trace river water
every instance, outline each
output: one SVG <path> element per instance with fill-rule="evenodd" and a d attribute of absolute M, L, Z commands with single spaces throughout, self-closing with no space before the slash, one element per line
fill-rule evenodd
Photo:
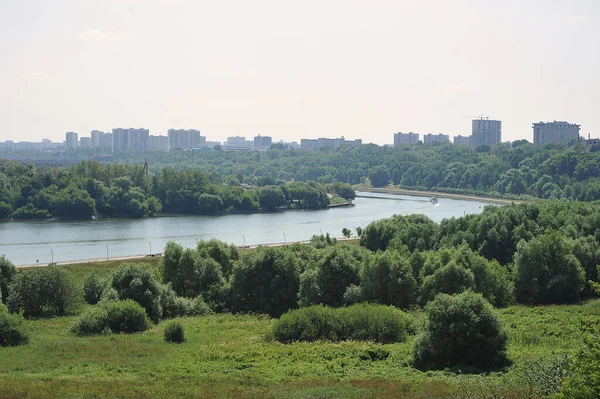
<path fill-rule="evenodd" d="M 71 261 L 104 258 L 109 258 L 162 252 L 167 241 L 175 241 L 186 247 L 194 247 L 197 240 L 207 240 L 213 238 L 237 245 L 251 245 L 308 240 L 314 234 L 328 233 L 335 237 L 341 237 L 342 228 L 346 227 L 353 231 L 357 227 L 365 227 L 373 221 L 399 214 L 423 214 L 437 222 L 447 218 L 480 213 L 486 202 L 443 199 L 437 204 L 433 204 L 423 197 L 368 193 L 361 193 L 373 198 L 357 197 L 353 206 L 313 211 L 285 211 L 273 213 L 237 214 L 218 216 L 166 216 L 143 219 L 106 219 L 79 221 L 59 221 L 53 220 L 31 221 L 12 221 L 0 222 L 0 254 L 5 254 L 15 265 Z"/>

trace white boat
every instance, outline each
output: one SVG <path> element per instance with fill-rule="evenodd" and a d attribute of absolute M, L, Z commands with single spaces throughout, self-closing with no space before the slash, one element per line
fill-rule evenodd
<path fill-rule="evenodd" d="M 433 197 L 429 199 L 430 203 L 435 204 L 439 203 L 438 202 L 438 201 L 437 197 Z"/>

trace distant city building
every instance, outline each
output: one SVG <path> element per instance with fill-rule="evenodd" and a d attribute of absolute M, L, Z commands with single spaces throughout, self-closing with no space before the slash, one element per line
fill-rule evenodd
<path fill-rule="evenodd" d="M 149 138 L 149 151 L 156 152 L 160 151 L 164 151 L 165 152 L 169 150 L 169 138 L 170 137 L 161 135 L 157 136 L 150 135 Z"/>
<path fill-rule="evenodd" d="M 313 151 L 317 151 L 319 147 L 318 146 L 318 140 L 316 139 L 301 139 L 301 149 L 306 150 Z"/>
<path fill-rule="evenodd" d="M 268 136 L 261 136 L 259 135 L 254 137 L 253 148 L 256 151 L 265 151 L 269 149 L 272 143 L 272 138 Z"/>
<path fill-rule="evenodd" d="M 218 145 L 218 146 L 222 146 L 222 143 L 217 141 L 205 141 L 204 145 L 203 145 L 205 148 L 214 149 L 214 147 Z"/>
<path fill-rule="evenodd" d="M 79 141 L 79 147 L 82 148 L 92 148 L 92 139 L 89 137 L 81 137 Z"/>
<path fill-rule="evenodd" d="M 470 146 L 472 141 L 472 136 L 463 136 L 459 135 L 454 137 L 453 142 L 455 144 L 465 145 Z"/>
<path fill-rule="evenodd" d="M 399 133 L 394 133 L 394 147 L 398 147 L 402 145 L 410 145 L 417 144 L 419 140 L 419 135 L 420 134 L 411 132 L 407 133 L 397 132 Z"/>
<path fill-rule="evenodd" d="M 67 150 L 76 149 L 77 149 L 78 145 L 78 134 L 74 132 L 67 132 L 66 135 L 65 144 L 67 148 Z"/>
<path fill-rule="evenodd" d="M 253 146 L 253 141 L 249 141 L 244 138 L 246 137 L 237 136 L 233 137 L 228 137 L 227 141 L 223 144 L 222 149 L 225 151 L 251 151 Z"/>
<path fill-rule="evenodd" d="M 445 143 L 450 142 L 449 135 L 441 134 L 443 133 L 437 134 L 432 134 L 430 133 L 423 136 L 423 143 L 426 144 L 430 144 L 436 142 L 440 143 Z"/>
<path fill-rule="evenodd" d="M 115 153 L 132 151 L 141 152 L 146 152 L 149 148 L 149 129 L 138 129 L 130 128 L 128 129 L 118 128 L 112 130 L 113 134 L 113 148 Z"/>
<path fill-rule="evenodd" d="M 200 147 L 206 142 L 206 138 L 201 136 L 199 130 L 191 129 L 187 130 L 183 129 L 169 129 L 168 134 L 169 150 L 179 149 L 188 150 Z"/>
<path fill-rule="evenodd" d="M 580 125 L 570 123 L 563 121 L 555 121 L 546 123 L 542 122 L 536 123 L 533 124 L 533 135 L 534 145 L 538 146 L 543 146 L 547 144 L 559 142 L 566 143 L 574 139 L 578 140 L 579 138 Z"/>
<path fill-rule="evenodd" d="M 101 136 L 100 141 L 100 148 L 102 148 L 108 150 L 112 152 L 113 150 L 113 134 L 111 133 L 105 133 Z"/>
<path fill-rule="evenodd" d="M 481 118 L 481 119 L 472 120 L 472 128 L 471 145 L 475 146 L 484 145 L 492 146 L 501 143 L 501 121 L 485 119 Z"/>
<path fill-rule="evenodd" d="M 98 148 L 102 147 L 102 137 L 103 137 L 105 133 L 103 131 L 93 130 L 91 132 L 91 139 L 92 143 L 91 144 L 93 148 Z"/>
<path fill-rule="evenodd" d="M 340 138 L 329 138 L 307 139 L 301 139 L 301 149 L 315 151 L 321 149 L 336 149 L 343 145 L 357 146 L 362 144 L 362 139 L 350 140 L 352 141 L 346 140 L 343 136 Z"/>

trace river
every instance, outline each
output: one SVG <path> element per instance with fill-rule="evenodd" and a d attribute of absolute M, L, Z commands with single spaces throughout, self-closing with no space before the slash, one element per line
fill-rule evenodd
<path fill-rule="evenodd" d="M 308 240 L 314 234 L 328 233 L 335 237 L 340 237 L 342 228 L 349 228 L 364 227 L 373 221 L 399 214 L 405 215 L 418 213 L 423 214 L 437 222 L 447 218 L 480 213 L 487 202 L 443 199 L 437 204 L 433 204 L 423 197 L 369 193 L 360 193 L 372 198 L 359 197 L 355 199 L 354 206 L 312 211 L 285 211 L 273 213 L 237 214 L 218 216 L 165 216 L 143 219 L 106 219 L 79 221 L 44 220 L 40 221 L 12 221 L 0 222 L 0 254 L 4 254 L 16 265 L 57 262 L 106 258 L 108 253 L 109 258 L 162 252 L 167 241 L 175 241 L 186 247 L 194 247 L 197 240 L 217 239 L 240 246 Z"/>

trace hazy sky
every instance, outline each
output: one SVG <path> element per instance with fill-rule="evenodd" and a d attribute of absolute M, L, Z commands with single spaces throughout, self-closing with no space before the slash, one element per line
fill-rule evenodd
<path fill-rule="evenodd" d="M 62 142 L 66 130 L 89 136 L 91 129 L 108 130 L 118 127 L 146 127 L 153 135 L 164 134 L 170 128 L 197 128 L 210 140 L 223 140 L 230 135 L 270 135 L 275 140 L 342 136 L 383 144 L 393 142 L 393 132 L 470 134 L 471 117 L 482 114 L 502 121 L 502 140 L 532 139 L 531 122 L 561 120 L 582 124 L 582 135 L 600 136 L 600 1 L 514 0 L 453 1 L 449 0 L 376 0 L 230 1 L 72 0 L 0 0 L 0 140 L 40 141 L 43 137 Z"/>

